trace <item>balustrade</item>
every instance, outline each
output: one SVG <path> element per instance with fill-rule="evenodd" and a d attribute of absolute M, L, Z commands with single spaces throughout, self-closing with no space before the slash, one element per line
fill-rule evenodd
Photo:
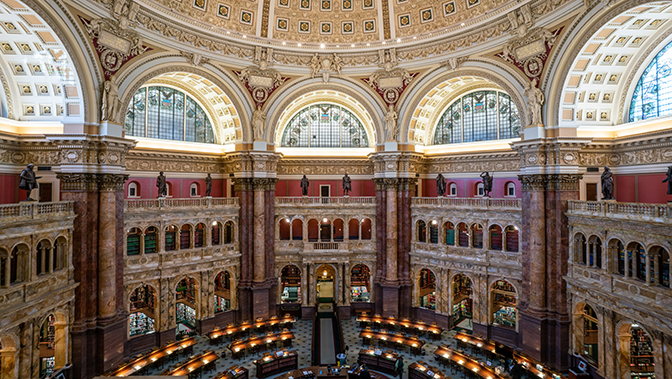
<path fill-rule="evenodd" d="M 49 217 L 63 215 L 74 215 L 74 211 L 73 202 L 47 202 L 43 203 L 35 202 L 29 202 L 13 204 L 0 205 L 0 219 L 4 222 L 22 219 L 32 219 Z"/>
<path fill-rule="evenodd" d="M 178 208 L 192 207 L 201 208 L 208 208 L 232 206 L 238 206 L 239 202 L 237 197 L 232 197 L 228 198 L 197 198 L 155 199 L 125 200 L 125 205 L 124 210 L 129 211 L 153 209 Z"/>
<path fill-rule="evenodd" d="M 640 218 L 644 220 L 653 220 L 667 223 L 672 222 L 672 206 L 664 204 L 630 203 L 599 201 L 584 201 L 570 200 L 568 203 L 568 214 L 581 215 L 598 216 L 623 219 L 635 219 Z"/>

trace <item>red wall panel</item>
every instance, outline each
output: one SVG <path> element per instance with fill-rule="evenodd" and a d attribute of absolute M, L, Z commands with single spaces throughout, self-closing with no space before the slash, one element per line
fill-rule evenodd
<path fill-rule="evenodd" d="M 662 181 L 666 176 L 663 174 L 646 174 L 646 175 L 637 175 L 638 183 L 638 201 L 642 203 L 667 203 L 668 201 L 672 201 L 672 195 L 667 195 L 667 183 L 662 183 Z"/>
<path fill-rule="evenodd" d="M 617 201 L 622 202 L 636 202 L 636 182 L 635 175 L 614 175 L 614 186 L 615 192 L 614 197 Z M 601 184 L 598 183 L 598 199 L 602 199 L 602 193 Z"/>
<path fill-rule="evenodd" d="M 0 174 L 0 204 L 4 204 L 15 203 L 20 200 L 25 200 L 26 195 L 26 191 L 22 190 L 19 190 L 18 186 L 19 180 L 19 175 L 13 174 Z"/>

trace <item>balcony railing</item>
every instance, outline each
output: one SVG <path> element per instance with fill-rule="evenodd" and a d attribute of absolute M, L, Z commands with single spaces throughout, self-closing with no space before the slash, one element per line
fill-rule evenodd
<path fill-rule="evenodd" d="M 207 208 L 212 208 L 238 205 L 238 197 L 231 197 L 229 198 L 188 198 L 166 199 L 149 199 L 125 200 L 125 211 L 173 208 L 184 208 L 188 207 Z"/>
<path fill-rule="evenodd" d="M 275 197 L 275 205 L 290 205 L 294 206 L 301 205 L 337 205 L 354 204 L 361 205 L 366 204 L 375 205 L 376 197 L 307 197 Z"/>
<path fill-rule="evenodd" d="M 640 219 L 655 220 L 668 223 L 672 222 L 672 206 L 664 204 L 630 203 L 599 201 L 582 201 L 570 200 L 568 203 L 568 214 L 594 216 L 622 219 Z"/>
<path fill-rule="evenodd" d="M 479 209 L 504 210 L 521 210 L 521 200 L 515 198 L 511 199 L 491 198 L 467 198 L 445 197 L 438 197 L 434 198 L 426 197 L 413 197 L 411 203 L 412 206 L 426 206 L 452 208 Z"/>
<path fill-rule="evenodd" d="M 70 215 L 74 214 L 73 202 L 46 202 L 42 203 L 36 202 L 28 202 L 24 203 L 0 205 L 0 220 L 13 219 L 35 219 L 63 215 Z"/>

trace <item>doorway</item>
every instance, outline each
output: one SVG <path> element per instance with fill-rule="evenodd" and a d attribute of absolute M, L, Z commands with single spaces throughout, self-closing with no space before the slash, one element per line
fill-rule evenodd
<path fill-rule="evenodd" d="M 39 183 L 39 201 L 42 202 L 51 202 L 52 200 L 52 183 Z"/>
<path fill-rule="evenodd" d="M 333 267 L 325 264 L 320 266 L 316 271 L 317 289 L 317 298 L 319 303 L 332 303 L 334 299 L 334 287 L 335 271 Z"/>
<path fill-rule="evenodd" d="M 597 201 L 597 183 L 586 183 L 586 200 L 589 201 Z"/>

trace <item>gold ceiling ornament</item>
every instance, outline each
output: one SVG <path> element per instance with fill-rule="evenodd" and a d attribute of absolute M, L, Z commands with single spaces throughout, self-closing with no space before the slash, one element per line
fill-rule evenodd
<path fill-rule="evenodd" d="M 132 0 L 114 0 L 113 6 L 110 10 L 111 15 L 118 23 L 119 28 L 124 29 L 128 28 L 130 26 L 135 26 L 136 22 L 135 20 L 137 15 L 140 8 L 139 4 Z"/>

